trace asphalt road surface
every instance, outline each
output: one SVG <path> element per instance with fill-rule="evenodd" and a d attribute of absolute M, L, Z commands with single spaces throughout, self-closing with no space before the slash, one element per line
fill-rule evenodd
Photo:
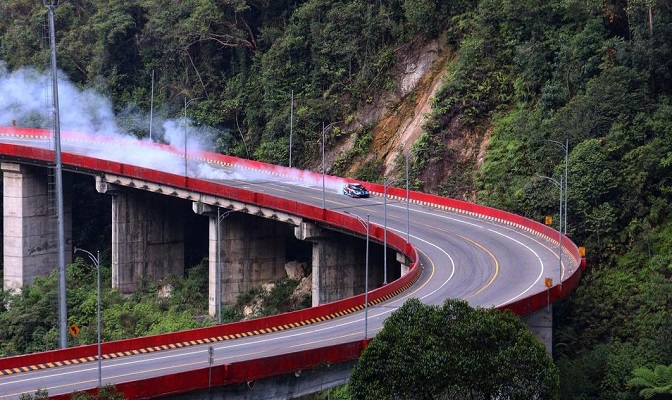
<path fill-rule="evenodd" d="M 388 301 L 369 307 L 366 325 L 363 311 L 327 321 L 284 331 L 210 344 L 214 347 L 214 365 L 256 358 L 357 340 L 366 336 L 373 337 L 382 327 L 383 321 L 408 298 L 415 297 L 428 304 L 440 305 L 448 298 L 463 298 L 474 306 L 492 307 L 502 305 L 544 290 L 544 277 L 552 277 L 555 282 L 561 274 L 556 247 L 537 235 L 494 222 L 432 208 L 410 204 L 410 242 L 418 249 L 422 268 L 421 278 L 406 292 Z M 204 169 L 220 183 L 295 200 L 322 207 L 323 198 L 328 209 L 355 214 L 364 219 L 369 215 L 371 223 L 382 226 L 386 223 L 389 230 L 405 237 L 407 233 L 407 202 L 388 199 L 385 218 L 384 202 L 381 196 L 359 199 L 348 198 L 334 188 L 323 190 L 320 184 L 311 185 L 286 178 L 278 180 L 208 164 Z M 103 383 L 118 383 L 208 366 L 208 345 L 203 345 L 102 361 Z M 39 388 L 47 388 L 50 395 L 71 392 L 97 386 L 98 374 L 96 362 L 0 376 L 0 400 L 18 398 L 21 393 L 32 392 Z M 63 152 L 89 153 L 96 143 L 63 143 Z M 0 137 L 0 141 L 40 147 L 47 145 L 43 140 L 27 140 Z M 203 170 L 204 164 L 193 160 L 187 165 L 191 175 Z M 574 269 L 567 259 L 562 265 L 563 269 Z M 184 161 L 174 154 L 165 156 L 176 158 L 178 164 Z"/>

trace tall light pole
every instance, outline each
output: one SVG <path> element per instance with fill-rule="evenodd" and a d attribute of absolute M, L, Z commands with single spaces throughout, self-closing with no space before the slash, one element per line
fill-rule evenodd
<path fill-rule="evenodd" d="M 410 243 L 410 197 L 409 174 L 409 159 L 411 155 L 411 151 L 409 150 L 406 155 L 405 159 L 406 175 L 406 200 L 407 222 L 407 235 L 406 233 L 407 240 L 407 244 Z"/>
<path fill-rule="evenodd" d="M 153 119 L 153 115 L 154 93 L 154 70 L 152 70 L 151 75 L 151 85 L 150 106 L 150 111 L 149 132 L 149 136 L 150 142 L 152 139 Z"/>
<path fill-rule="evenodd" d="M 325 173 L 325 132 L 330 128 L 336 124 L 342 121 L 336 121 L 331 123 L 325 127 L 323 121 L 322 138 L 322 187 L 323 191 L 322 202 L 322 208 L 324 209 L 326 208 L 326 204 Z"/>
<path fill-rule="evenodd" d="M 387 283 L 387 197 L 388 179 L 384 177 L 383 181 L 384 185 L 383 197 L 384 199 L 384 228 L 383 232 L 384 240 L 384 247 L 383 245 L 384 253 L 384 280 L 383 284 L 386 285 Z M 407 205 L 407 213 L 409 212 L 408 207 L 408 202 Z M 407 198 L 408 196 L 408 188 L 407 190 Z M 396 180 L 393 181 L 396 182 Z"/>
<path fill-rule="evenodd" d="M 60 121 L 58 87 L 57 62 L 56 54 L 55 31 L 54 10 L 58 5 L 58 0 L 43 0 L 43 5 L 48 8 L 49 29 L 51 56 L 53 103 L 54 135 L 55 165 L 56 197 L 57 228 L 58 244 L 59 294 L 59 325 L 60 347 L 67 348 L 67 312 L 66 289 L 65 241 L 64 208 L 60 130 Z"/>
<path fill-rule="evenodd" d="M 369 271 L 369 248 L 370 226 L 370 217 L 368 213 L 367 215 L 366 227 L 367 231 L 366 239 L 365 274 L 365 339 L 369 338 L 368 337 L 368 295 L 369 287 L 368 283 Z"/>
<path fill-rule="evenodd" d="M 325 131 L 326 129 L 323 121 L 322 127 L 323 125 L 322 134 L 322 147 L 321 151 L 322 159 L 322 187 L 323 191 L 322 202 L 322 208 L 326 210 L 326 206 L 325 175 Z"/>
<path fill-rule="evenodd" d="M 217 259 L 216 266 L 216 274 L 215 297 L 215 307 L 217 311 L 218 324 L 221 324 L 221 293 L 220 289 L 221 281 L 221 254 L 220 221 L 221 223 L 220 209 L 221 208 L 217 207 L 216 242 Z"/>
<path fill-rule="evenodd" d="M 387 285 L 387 207 L 386 209 L 387 201 L 387 180 L 388 179 L 384 178 L 384 190 L 383 194 L 384 200 L 384 227 L 383 231 L 384 239 L 384 243 L 383 247 L 384 251 L 383 264 L 383 268 L 384 276 L 383 285 Z"/>
<path fill-rule="evenodd" d="M 221 282 L 222 277 L 221 258 L 221 250 L 220 225 L 221 221 L 230 215 L 234 211 L 228 211 L 223 214 L 220 214 L 220 209 L 221 208 L 217 207 L 216 242 L 217 240 L 216 249 L 217 254 L 216 261 L 216 274 L 217 278 L 215 288 L 215 292 L 216 301 L 215 305 L 217 312 L 217 316 L 218 324 L 222 324 L 221 307 L 221 297 L 222 293 Z"/>
<path fill-rule="evenodd" d="M 565 161 L 564 184 L 564 234 L 567 235 L 567 213 L 568 191 L 568 155 L 569 151 L 568 142 L 567 138 L 564 143 L 555 140 L 545 139 L 544 141 L 554 144 L 559 147 L 563 149 L 565 153 Z"/>
<path fill-rule="evenodd" d="M 290 116 L 290 127 L 289 148 L 289 168 L 293 167 L 292 166 L 292 149 L 293 129 L 293 125 L 294 107 L 294 103 L 293 88 L 291 91 Z"/>
<path fill-rule="evenodd" d="M 560 276 L 559 284 L 562 285 L 562 235 L 563 221 L 562 217 L 563 213 L 563 179 L 561 176 L 559 181 L 553 178 L 541 175 L 536 175 L 539 177 L 547 180 L 555 184 L 559 189 L 559 212 L 558 247 L 559 269 L 559 278 Z"/>
<path fill-rule="evenodd" d="M 369 249 L 370 227 L 370 216 L 368 213 L 365 221 L 359 216 L 346 211 L 346 213 L 355 217 L 366 229 L 366 237 L 365 280 L 365 306 L 365 316 L 364 320 L 365 322 L 364 326 L 365 338 L 366 340 L 368 337 L 368 291 L 369 261 Z"/>
<path fill-rule="evenodd" d="M 410 243 L 410 184 L 409 177 L 410 165 L 409 167 L 410 161 L 410 157 L 416 153 L 410 150 L 405 154 L 406 184 L 406 200 L 407 222 L 407 233 L 406 235 L 407 239 L 407 243 Z"/>
<path fill-rule="evenodd" d="M 284 91 L 279 89 L 274 89 L 277 91 L 286 95 L 289 94 L 290 96 L 290 125 L 289 148 L 289 160 L 288 165 L 290 169 L 292 166 L 292 156 L 293 128 L 294 106 L 294 98 L 293 89 L 288 93 Z"/>
<path fill-rule="evenodd" d="M 90 252 L 86 250 L 79 248 L 75 247 L 74 250 L 75 253 L 79 251 L 87 255 L 90 260 L 92 261 L 97 272 L 97 348 L 98 356 L 97 354 L 98 372 L 98 388 L 102 387 L 102 365 L 101 342 L 101 306 L 100 271 L 100 262 L 99 264 L 100 256 L 99 251 L 97 251 L 97 255 L 95 256 Z"/>
<path fill-rule="evenodd" d="M 201 98 L 193 98 L 188 101 L 187 100 L 186 95 L 184 98 L 184 155 L 185 179 L 188 175 L 188 171 L 187 166 L 188 161 L 187 154 L 187 108 L 190 103 L 196 100 L 198 100 Z"/>

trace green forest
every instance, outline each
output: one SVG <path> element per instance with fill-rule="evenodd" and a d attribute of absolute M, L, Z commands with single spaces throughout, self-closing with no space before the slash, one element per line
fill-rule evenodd
<path fill-rule="evenodd" d="M 568 196 L 567 236 L 587 250 L 588 268 L 577 290 L 554 308 L 554 361 L 560 372 L 560 399 L 605 399 L 671 398 L 672 318 L 672 153 L 672 3 L 666 0 L 555 0 L 137 0 L 62 0 L 55 12 L 58 65 L 77 87 L 93 89 L 111 99 L 119 126 L 139 137 L 147 136 L 147 122 L 137 117 L 148 113 L 153 91 L 155 113 L 165 118 L 177 118 L 188 99 L 190 118 L 214 131 L 216 151 L 287 166 L 291 131 L 293 167 L 313 169 L 323 124 L 343 121 L 327 133 L 326 145 L 331 148 L 351 139 L 355 145 L 328 168 L 334 175 L 355 168 L 352 177 L 381 183 L 387 166 L 378 159 L 360 163 L 374 152 L 374 123 L 358 124 L 359 112 L 382 94 L 399 90 L 395 72 L 405 53 L 435 39 L 452 54 L 442 66 L 445 76 L 426 116 L 421 137 L 413 145 L 411 176 L 416 189 L 496 207 L 540 221 L 548 214 L 558 221 L 558 190 L 545 177 L 563 178 L 567 154 Z M 23 67 L 48 68 L 45 9 L 39 0 L 4 0 L 0 5 L 0 76 Z M 466 138 L 483 145 L 483 156 L 459 157 Z M 391 168 L 401 174 L 403 159 Z M 176 308 L 181 315 L 188 320 L 189 310 Z"/>

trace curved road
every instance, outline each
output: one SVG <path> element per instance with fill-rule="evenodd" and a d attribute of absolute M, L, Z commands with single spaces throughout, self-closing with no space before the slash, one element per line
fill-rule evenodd
<path fill-rule="evenodd" d="M 490 307 L 502 305 L 544 290 L 544 277 L 551 277 L 555 283 L 561 274 L 556 245 L 537 235 L 494 222 L 410 203 L 410 241 L 418 250 L 423 271 L 420 278 L 410 289 L 388 301 L 369 307 L 367 327 L 369 338 L 379 331 L 385 318 L 408 298 L 416 297 L 429 304 L 440 305 L 447 298 L 461 298 L 476 306 Z M 214 364 L 220 364 L 291 352 L 306 348 L 349 342 L 365 337 L 364 312 L 357 312 L 340 318 L 279 332 L 214 343 Z M 371 223 L 384 226 L 383 198 L 379 196 L 363 199 L 352 199 L 330 189 L 323 194 L 322 187 L 288 179 L 277 180 L 259 176 L 246 178 L 244 172 L 232 173 L 232 169 L 212 164 L 206 167 L 209 176 L 231 176 L 231 179 L 216 179 L 222 184 L 253 190 L 322 207 L 323 197 L 328 209 L 355 214 L 364 219 L 369 213 Z M 102 361 L 103 383 L 116 383 L 208 366 L 208 344 Z M 26 392 L 33 392 L 39 388 L 47 388 L 51 396 L 97 386 L 98 371 L 96 362 L 15 374 L 0 377 L 0 399 L 13 399 Z M 405 238 L 407 222 L 407 205 L 405 201 L 387 199 L 387 229 Z M 92 143 L 79 144 L 63 142 L 63 151 L 90 154 Z M 46 146 L 44 141 L 0 136 L 0 141 L 40 147 Z M 564 276 L 578 267 L 574 262 L 563 258 Z M 188 166 L 191 175 L 203 170 L 203 163 L 191 161 Z M 167 156 L 180 160 L 174 153 Z"/>

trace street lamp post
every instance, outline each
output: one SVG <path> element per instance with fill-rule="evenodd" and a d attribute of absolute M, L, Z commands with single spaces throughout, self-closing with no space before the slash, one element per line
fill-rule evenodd
<path fill-rule="evenodd" d="M 409 150 L 406 154 L 405 158 L 406 176 L 406 200 L 407 222 L 407 233 L 406 235 L 407 239 L 407 243 L 410 243 L 410 193 L 409 170 L 409 165 L 410 161 L 409 160 L 411 156 L 415 154 L 415 152 Z"/>
<path fill-rule="evenodd" d="M 217 312 L 218 325 L 222 323 L 221 308 L 221 297 L 222 293 L 221 282 L 222 276 L 221 259 L 221 244 L 220 231 L 221 233 L 220 225 L 221 221 L 230 215 L 233 211 L 228 211 L 221 215 L 219 206 L 217 209 L 216 240 L 217 241 L 216 246 L 217 257 L 216 268 L 216 283 L 215 292 L 216 301 L 215 305 Z"/>
<path fill-rule="evenodd" d="M 407 244 L 410 243 L 410 197 L 409 174 L 409 159 L 411 155 L 410 150 L 406 155 L 405 159 L 406 173 L 406 195 L 407 227 L 407 235 L 406 233 L 407 240 Z"/>
<path fill-rule="evenodd" d="M 149 138 L 151 142 L 152 140 L 153 117 L 154 92 L 154 71 L 152 68 L 151 77 L 151 85 L 150 106 L 150 111 L 149 132 Z"/>
<path fill-rule="evenodd" d="M 387 285 L 387 191 L 389 179 L 385 178 L 383 179 L 384 187 L 383 195 L 384 201 L 384 228 L 383 233 L 384 239 L 384 243 L 383 247 L 384 251 L 384 268 L 383 266 L 384 274 L 384 280 L 383 285 Z M 409 213 L 408 206 L 407 202 L 407 213 Z M 408 188 L 407 190 L 407 198 L 408 196 Z M 396 182 L 396 180 L 393 181 Z"/>
<path fill-rule="evenodd" d="M 326 207 L 326 203 L 325 182 L 325 129 L 324 122 L 323 121 L 322 138 L 322 147 L 321 151 L 322 159 L 322 187 L 323 191 L 322 202 L 322 208 L 325 209 Z"/>
<path fill-rule="evenodd" d="M 365 272 L 365 339 L 369 338 L 368 337 L 368 292 L 369 284 L 368 286 L 369 268 L 369 248 L 370 226 L 370 217 L 368 213 L 367 215 L 366 227 L 367 231 L 366 241 Z"/>
<path fill-rule="evenodd" d="M 215 307 L 217 311 L 218 320 L 218 324 L 221 324 L 221 294 L 220 290 L 221 280 L 221 254 L 220 221 L 221 223 L 220 209 L 221 208 L 217 207 L 217 220 L 216 229 L 217 227 L 216 238 L 217 241 L 216 246 L 217 255 L 216 272 L 215 299 Z"/>
<path fill-rule="evenodd" d="M 325 132 L 330 128 L 336 124 L 342 121 L 336 121 L 331 123 L 325 127 L 323 121 L 322 138 L 322 187 L 323 191 L 322 202 L 322 208 L 325 209 L 326 207 L 326 200 L 325 177 Z"/>
<path fill-rule="evenodd" d="M 102 365 L 101 342 L 101 309 L 100 302 L 101 304 L 100 275 L 100 262 L 99 264 L 100 257 L 99 250 L 95 256 L 90 252 L 86 250 L 79 248 L 75 247 L 74 250 L 75 254 L 78 250 L 79 251 L 87 255 L 87 256 L 93 263 L 96 269 L 97 273 L 97 348 L 98 356 L 97 354 L 98 372 L 98 388 L 102 387 Z"/>
<path fill-rule="evenodd" d="M 365 306 L 364 304 L 365 312 L 364 325 L 365 339 L 368 339 L 368 294 L 369 260 L 369 249 L 370 227 L 370 216 L 368 213 L 365 221 L 359 216 L 346 211 L 346 213 L 355 217 L 366 229 L 366 240 L 365 273 Z"/>
<path fill-rule="evenodd" d="M 51 55 L 50 59 L 52 72 L 52 97 L 54 133 L 54 152 L 56 195 L 56 202 L 58 249 L 57 248 L 59 275 L 59 325 L 60 347 L 67 348 L 67 305 L 66 282 L 65 243 L 65 235 L 62 162 L 61 145 L 59 101 L 58 88 L 58 75 L 55 34 L 55 24 L 54 13 L 55 9 L 58 5 L 59 1 L 55 0 L 43 0 L 43 5 L 48 8 L 48 13 L 49 35 Z"/>
<path fill-rule="evenodd" d="M 278 92 L 282 93 L 286 95 L 289 94 L 290 96 L 290 125 L 289 148 L 289 160 L 288 167 L 291 168 L 292 166 L 292 152 L 293 136 L 294 102 L 294 93 L 293 89 L 288 93 L 284 91 L 279 89 L 274 89 Z"/>
<path fill-rule="evenodd" d="M 554 144 L 559 147 L 563 149 L 565 153 L 565 160 L 564 183 L 564 234 L 567 235 L 567 213 L 568 191 L 568 156 L 569 150 L 568 143 L 568 139 L 566 139 L 564 144 L 560 141 L 545 139 L 544 141 Z"/>
<path fill-rule="evenodd" d="M 559 278 L 560 276 L 559 284 L 562 285 L 562 251 L 563 217 L 562 219 L 563 211 L 563 179 L 564 178 L 560 177 L 560 181 L 556 180 L 556 179 L 541 175 L 536 175 L 539 177 L 547 180 L 555 184 L 559 189 L 559 212 L 558 247 L 559 269 Z"/>
<path fill-rule="evenodd" d="M 291 90 L 290 116 L 290 127 L 289 148 L 289 168 L 293 167 L 292 166 L 292 147 L 293 131 L 293 127 L 294 105 L 294 101 L 293 90 Z"/>
<path fill-rule="evenodd" d="M 387 203 L 387 179 L 384 179 L 384 190 L 383 194 L 384 200 L 384 230 L 383 228 L 384 244 L 383 248 L 384 250 L 383 264 L 383 268 L 384 276 L 383 285 L 387 285 L 387 207 L 386 209 Z"/>
<path fill-rule="evenodd" d="M 187 163 L 188 165 L 187 150 L 187 108 L 189 104 L 194 101 L 199 99 L 201 98 L 193 98 L 188 101 L 187 100 L 186 95 L 184 98 L 184 155 L 185 179 L 188 175 L 188 170 Z"/>

